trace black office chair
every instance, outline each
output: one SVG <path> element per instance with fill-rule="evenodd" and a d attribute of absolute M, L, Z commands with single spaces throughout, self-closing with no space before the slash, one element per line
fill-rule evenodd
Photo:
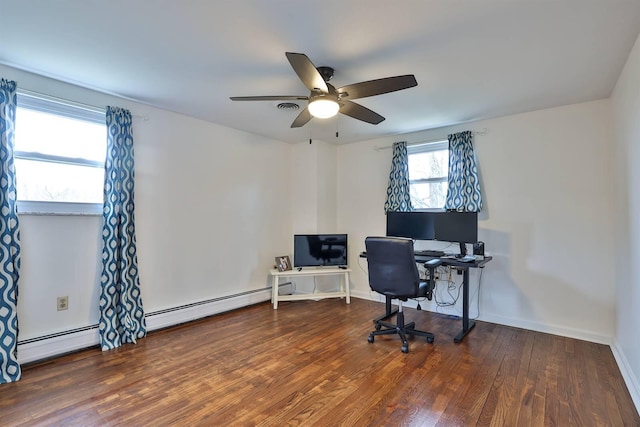
<path fill-rule="evenodd" d="M 425 336 L 428 343 L 433 343 L 435 336 L 431 333 L 415 329 L 415 322 L 404 323 L 403 301 L 412 298 L 426 297 L 433 289 L 434 282 L 432 273 L 428 283 L 420 280 L 413 249 L 413 243 L 411 239 L 392 237 L 366 237 L 365 242 L 368 266 L 369 282 L 371 289 L 381 294 L 398 300 L 398 309 L 396 324 L 380 321 L 376 322 L 376 330 L 371 332 L 368 338 L 369 343 L 374 343 L 374 336 L 381 335 L 396 334 L 400 335 L 402 342 L 401 352 L 408 353 L 409 349 L 407 336 Z M 427 268 L 435 268 L 440 261 L 435 259 Z"/>

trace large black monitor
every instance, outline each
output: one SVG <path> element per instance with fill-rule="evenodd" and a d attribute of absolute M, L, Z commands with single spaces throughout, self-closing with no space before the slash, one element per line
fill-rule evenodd
<path fill-rule="evenodd" d="M 428 212 L 414 211 L 412 212 L 388 212 L 386 236 L 407 237 L 416 240 L 435 240 L 455 243 L 459 243 L 461 255 L 466 255 L 466 243 L 475 243 L 478 239 L 477 212 L 459 212 L 455 211 L 435 212 Z"/>
<path fill-rule="evenodd" d="M 466 255 L 466 248 L 465 243 L 476 243 L 478 240 L 478 229 L 477 212 L 463 212 L 450 211 L 440 213 L 434 217 L 435 239 L 439 241 L 459 242 L 461 255 Z"/>
<path fill-rule="evenodd" d="M 434 212 L 424 212 L 414 211 L 412 212 L 387 212 L 386 225 L 386 236 L 411 238 L 417 240 L 432 240 L 435 238 L 434 221 Z"/>

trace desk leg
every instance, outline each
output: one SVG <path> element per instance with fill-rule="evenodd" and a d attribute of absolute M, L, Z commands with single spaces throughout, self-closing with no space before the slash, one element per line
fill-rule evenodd
<path fill-rule="evenodd" d="M 465 268 L 463 272 L 463 315 L 462 319 L 463 325 L 462 330 L 454 338 L 454 342 L 458 343 L 461 342 L 464 337 L 475 325 L 475 321 L 469 319 L 469 268 Z"/>
<path fill-rule="evenodd" d="M 278 308 L 278 292 L 279 276 L 273 275 L 272 288 L 272 301 L 274 310 Z"/>
<path fill-rule="evenodd" d="M 349 304 L 350 304 L 350 290 L 349 277 L 349 273 L 347 272 L 345 272 L 344 277 L 344 283 L 346 295 L 346 303 Z"/>
<path fill-rule="evenodd" d="M 398 309 L 397 308 L 392 310 L 392 298 L 387 296 L 385 302 L 385 314 L 377 317 L 372 321 L 375 323 L 385 320 L 398 313 Z"/>

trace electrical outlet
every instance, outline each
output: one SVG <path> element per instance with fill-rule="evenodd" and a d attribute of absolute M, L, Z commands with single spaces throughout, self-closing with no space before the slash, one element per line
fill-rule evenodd
<path fill-rule="evenodd" d="M 57 311 L 61 311 L 69 309 L 68 308 L 68 296 L 57 297 Z"/>

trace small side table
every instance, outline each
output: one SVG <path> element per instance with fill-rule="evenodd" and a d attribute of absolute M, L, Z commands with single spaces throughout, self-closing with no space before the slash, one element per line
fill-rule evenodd
<path fill-rule="evenodd" d="M 274 310 L 278 308 L 278 301 L 286 301 L 329 298 L 342 297 L 346 298 L 346 303 L 350 304 L 349 274 L 352 269 L 332 268 L 308 268 L 300 270 L 296 269 L 285 271 L 279 271 L 273 268 L 270 272 L 272 279 L 272 301 Z M 332 292 L 317 292 L 304 294 L 286 295 L 278 295 L 279 279 L 281 277 L 293 278 L 296 277 L 307 277 L 332 276 L 342 276 L 339 290 Z"/>

